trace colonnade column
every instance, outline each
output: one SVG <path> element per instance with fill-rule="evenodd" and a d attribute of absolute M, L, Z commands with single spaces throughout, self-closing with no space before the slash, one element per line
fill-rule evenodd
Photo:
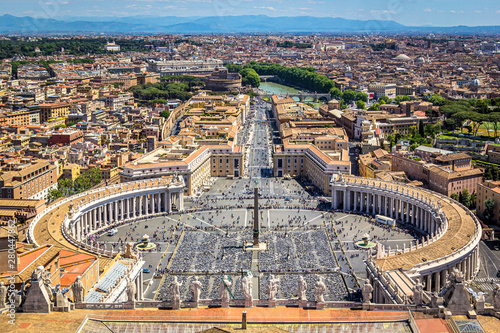
<path fill-rule="evenodd" d="M 161 211 L 161 193 L 158 193 L 157 196 L 157 213 L 160 213 Z"/>

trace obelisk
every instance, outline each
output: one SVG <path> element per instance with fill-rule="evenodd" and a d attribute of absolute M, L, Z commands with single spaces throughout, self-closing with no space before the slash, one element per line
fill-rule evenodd
<path fill-rule="evenodd" d="M 259 239 L 260 226 L 259 221 L 259 212 L 258 199 L 259 195 L 258 190 L 258 186 L 255 186 L 254 191 L 254 217 L 253 238 L 253 243 L 254 247 L 259 247 L 260 242 Z"/>

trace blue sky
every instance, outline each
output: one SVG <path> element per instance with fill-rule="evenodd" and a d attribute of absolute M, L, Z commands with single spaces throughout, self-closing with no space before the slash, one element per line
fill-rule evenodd
<path fill-rule="evenodd" d="M 427 25 L 442 26 L 465 25 L 500 25 L 500 0 L 494 0 L 352 0 L 348 1 L 328 0 L 150 0 L 0 0 L 0 14 L 9 14 L 19 16 L 47 17 L 57 19 L 77 16 L 100 17 L 142 15 L 165 16 L 200 16 L 262 14 L 270 16 L 300 16 L 300 15 L 337 17 L 366 20 L 372 19 L 393 20 L 405 25 Z"/>

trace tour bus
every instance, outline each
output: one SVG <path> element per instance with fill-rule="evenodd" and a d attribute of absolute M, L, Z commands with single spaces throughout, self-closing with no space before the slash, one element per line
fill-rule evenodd
<path fill-rule="evenodd" d="M 108 231 L 108 236 L 113 236 L 119 231 L 115 228 Z"/>
<path fill-rule="evenodd" d="M 395 226 L 396 224 L 396 223 L 395 219 L 390 218 L 382 215 L 376 215 L 375 219 L 376 221 L 376 222 L 392 226 Z"/>

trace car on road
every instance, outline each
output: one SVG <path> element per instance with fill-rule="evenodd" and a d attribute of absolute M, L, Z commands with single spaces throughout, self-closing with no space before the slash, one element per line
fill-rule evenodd
<path fill-rule="evenodd" d="M 143 273 L 147 273 L 146 274 L 150 273 L 150 270 L 146 268 L 143 268 Z"/>

